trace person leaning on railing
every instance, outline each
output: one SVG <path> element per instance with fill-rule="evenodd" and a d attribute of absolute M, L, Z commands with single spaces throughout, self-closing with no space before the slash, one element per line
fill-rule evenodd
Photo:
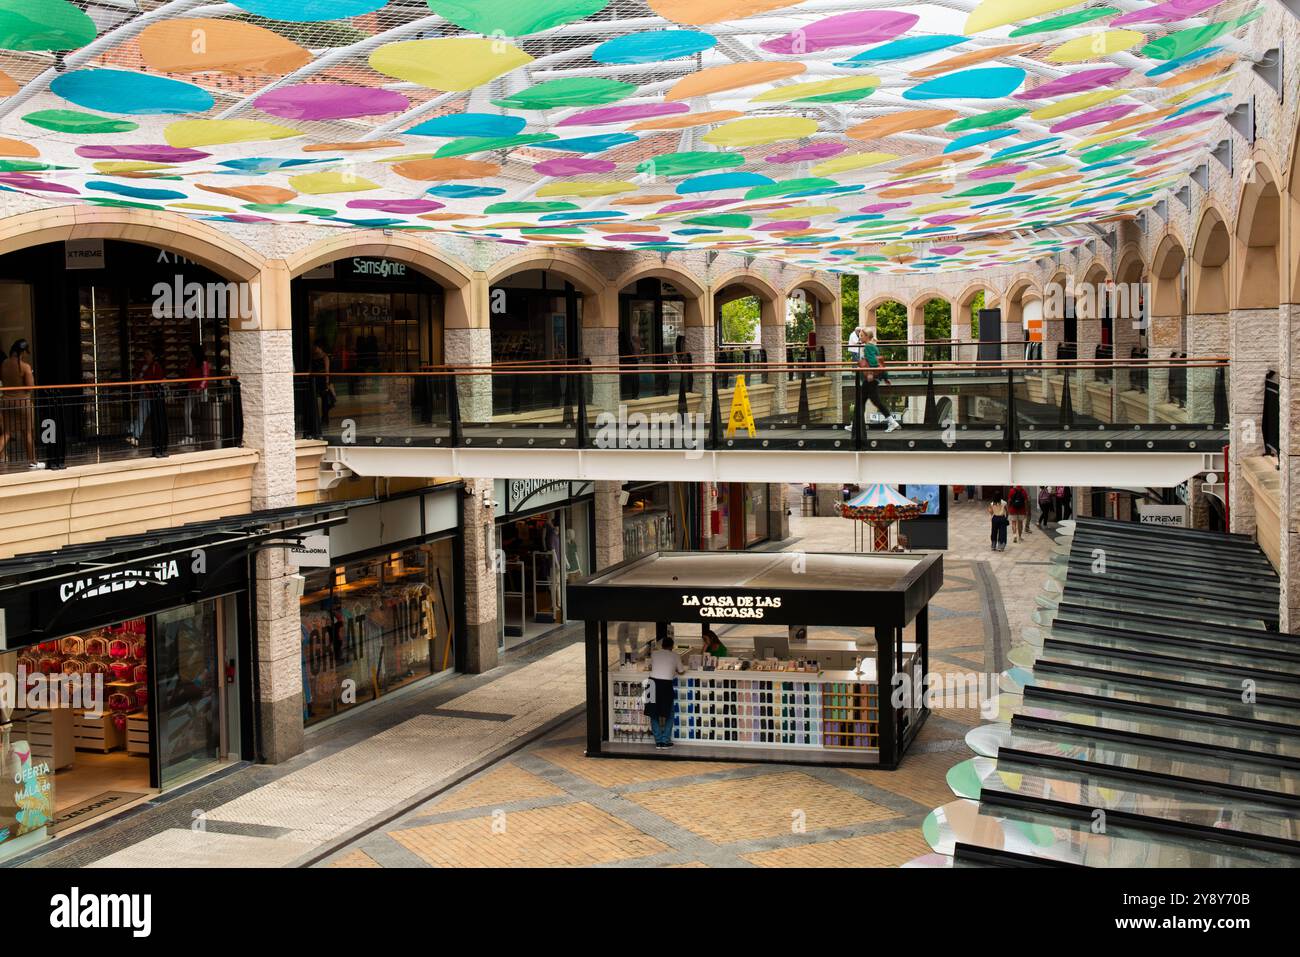
<path fill-rule="evenodd" d="M 19 338 L 10 348 L 8 357 L 0 363 L 0 384 L 6 391 L 0 394 L 0 454 L 3 454 L 10 441 L 18 437 L 24 444 L 27 459 L 31 468 L 43 468 L 45 463 L 36 461 L 33 392 L 35 384 L 33 367 L 26 358 L 30 353 L 30 346 L 26 338 Z"/>

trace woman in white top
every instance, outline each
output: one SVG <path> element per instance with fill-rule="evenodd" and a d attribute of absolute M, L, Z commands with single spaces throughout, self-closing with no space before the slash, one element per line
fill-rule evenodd
<path fill-rule="evenodd" d="M 656 749 L 672 747 L 672 722 L 675 699 L 674 681 L 677 675 L 684 673 L 685 669 L 682 665 L 680 656 L 673 651 L 674 643 L 672 637 L 666 635 L 661 641 L 661 648 L 652 652 L 650 681 L 647 687 L 647 699 L 645 703 L 645 714 L 650 717 Z"/>
<path fill-rule="evenodd" d="M 991 544 L 994 551 L 1005 551 L 1009 521 L 1007 502 L 1000 490 L 995 492 L 993 498 L 988 507 L 988 513 L 991 517 Z"/>

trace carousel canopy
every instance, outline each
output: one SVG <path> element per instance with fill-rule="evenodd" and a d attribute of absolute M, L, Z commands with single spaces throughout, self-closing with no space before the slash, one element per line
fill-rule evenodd
<path fill-rule="evenodd" d="M 309 222 L 333 227 L 439 231 L 504 243 L 654 250 L 729 250 L 813 267 L 853 271 L 978 268 L 1037 258 L 1088 240 L 1090 224 L 1147 208 L 1202 160 L 1212 127 L 1233 104 L 1226 86 L 1259 53 L 1248 38 L 1260 7 L 1246 0 L 1174 0 L 1080 4 L 1071 0 L 953 0 L 889 3 L 835 0 L 171 0 L 0 0 L 0 189 L 60 201 L 173 210 L 220 223 Z"/>
<path fill-rule="evenodd" d="M 859 509 L 865 508 L 884 509 L 892 507 L 899 509 L 919 507 L 924 508 L 903 495 L 892 486 L 886 484 L 878 483 L 867 487 L 846 504 L 846 508 Z"/>

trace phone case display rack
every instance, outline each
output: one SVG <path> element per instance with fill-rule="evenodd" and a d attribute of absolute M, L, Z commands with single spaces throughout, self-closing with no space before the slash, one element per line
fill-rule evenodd
<path fill-rule="evenodd" d="M 874 681 L 843 680 L 848 672 L 814 675 L 776 672 L 690 671 L 677 678 L 673 741 L 686 745 L 807 749 L 875 750 L 879 743 L 878 687 Z M 647 673 L 624 671 L 610 674 L 610 741 L 635 744 L 654 742 L 649 719 L 644 713 Z"/>
<path fill-rule="evenodd" d="M 624 560 L 629 560 L 657 551 L 665 551 L 675 548 L 676 527 L 672 514 L 663 509 L 625 510 L 623 521 L 623 552 Z"/>

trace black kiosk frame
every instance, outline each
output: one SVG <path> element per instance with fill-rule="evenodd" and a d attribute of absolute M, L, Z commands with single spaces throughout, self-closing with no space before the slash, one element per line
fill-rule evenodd
<path fill-rule="evenodd" d="M 657 552 L 613 566 L 569 585 L 569 618 L 585 620 L 587 707 L 587 756 L 755 761 L 894 769 L 929 714 L 919 690 L 928 668 L 928 602 L 944 583 L 941 553 L 873 554 L 738 552 Z M 877 747 L 857 749 L 839 746 L 781 749 L 774 747 L 683 747 L 663 750 L 611 740 L 609 622 L 656 623 L 656 639 L 668 634 L 668 623 L 766 625 L 873 629 L 875 640 L 874 675 L 850 680 L 874 681 L 877 691 L 878 716 Z M 904 630 L 914 622 L 915 651 L 911 655 L 913 698 L 894 707 L 894 676 L 904 670 Z M 721 670 L 712 673 L 718 680 L 768 678 L 778 681 L 810 677 L 808 672 Z"/>

